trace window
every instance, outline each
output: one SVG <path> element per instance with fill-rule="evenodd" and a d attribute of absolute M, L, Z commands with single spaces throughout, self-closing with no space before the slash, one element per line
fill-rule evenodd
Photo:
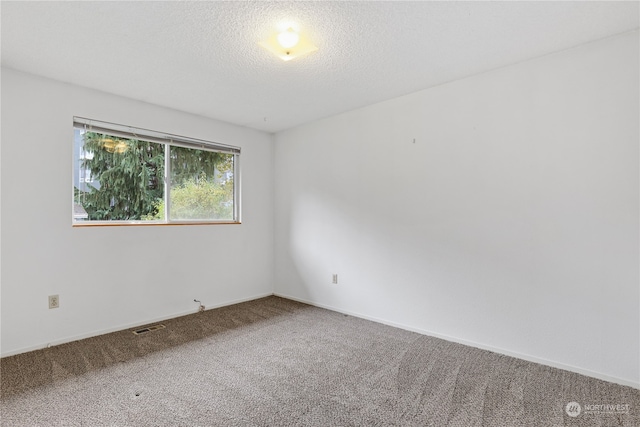
<path fill-rule="evenodd" d="M 73 225 L 84 225 L 224 223 L 239 223 L 239 166 L 240 148 L 132 127 L 74 117 Z"/>

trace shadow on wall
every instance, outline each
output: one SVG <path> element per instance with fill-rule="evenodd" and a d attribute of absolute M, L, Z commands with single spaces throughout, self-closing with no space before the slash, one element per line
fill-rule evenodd
<path fill-rule="evenodd" d="M 483 246 L 482 242 L 492 237 L 478 233 L 478 223 L 465 223 L 465 218 L 453 215 L 445 221 L 428 223 L 388 220 L 394 215 L 387 211 L 358 206 L 357 201 L 335 198 L 315 191 L 296 196 L 292 204 L 289 234 L 290 269 L 298 275 L 294 282 L 298 285 L 291 296 L 337 309 L 407 325 L 462 339 L 476 340 L 491 327 L 492 338 L 499 343 L 503 336 L 514 331 L 503 327 L 515 319 L 535 316 L 545 302 L 534 288 L 519 285 L 536 276 L 534 271 L 527 277 L 522 277 L 522 271 L 528 269 L 528 259 L 515 249 L 509 256 L 510 235 L 496 236 L 493 247 Z M 514 292 L 518 287 L 519 303 L 504 297 Z M 332 274 L 339 274 L 339 284 L 332 284 Z M 518 333 L 528 334 L 522 328 Z"/>

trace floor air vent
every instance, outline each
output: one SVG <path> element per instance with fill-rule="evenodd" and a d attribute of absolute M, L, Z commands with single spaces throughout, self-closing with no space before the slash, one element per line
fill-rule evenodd
<path fill-rule="evenodd" d="M 153 331 L 166 328 L 166 326 L 162 324 L 158 324 L 156 325 L 155 325 L 139 329 L 132 331 L 134 335 L 139 335 L 147 333 Z"/>

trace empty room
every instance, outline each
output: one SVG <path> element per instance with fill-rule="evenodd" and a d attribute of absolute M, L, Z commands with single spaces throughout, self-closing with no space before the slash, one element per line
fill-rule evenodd
<path fill-rule="evenodd" d="M 260 1 L 1 1 L 1 199 L 0 426 L 640 426 L 640 1 L 499 1 L 282 2 Z"/>

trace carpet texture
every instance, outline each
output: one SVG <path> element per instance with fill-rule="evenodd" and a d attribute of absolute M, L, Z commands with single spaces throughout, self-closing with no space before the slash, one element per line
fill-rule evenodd
<path fill-rule="evenodd" d="M 640 426 L 640 391 L 576 374 L 438 339 L 276 297 L 270 297 L 165 321 L 166 328 L 138 336 L 127 330 L 1 359 L 0 425 L 4 426 L 474 426 Z M 565 409 L 568 402 L 578 402 L 583 412 L 571 418 Z M 627 413 L 606 411 L 602 405 L 628 405 Z"/>

